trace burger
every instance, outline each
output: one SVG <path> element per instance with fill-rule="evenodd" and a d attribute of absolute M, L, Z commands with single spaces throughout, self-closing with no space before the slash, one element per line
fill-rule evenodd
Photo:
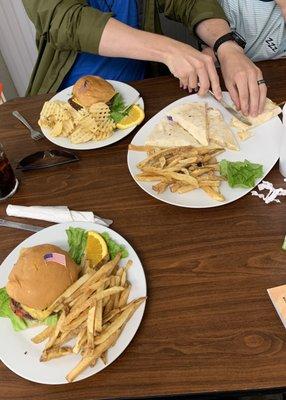
<path fill-rule="evenodd" d="M 14 266 L 8 278 L 8 282 L 6 286 L 7 295 L 10 297 L 10 306 L 11 310 L 14 314 L 25 322 L 27 326 L 35 325 L 43 322 L 49 315 L 48 307 L 70 286 L 77 280 L 80 269 L 78 265 L 73 261 L 67 252 L 56 246 L 51 244 L 44 244 L 22 249 L 18 260 Z"/>
<path fill-rule="evenodd" d="M 111 84 L 105 80 L 97 76 L 83 76 L 74 84 L 72 92 L 72 96 L 69 100 L 70 105 L 77 110 L 83 107 L 89 107 L 99 102 L 108 103 L 115 96 L 116 92 Z"/>

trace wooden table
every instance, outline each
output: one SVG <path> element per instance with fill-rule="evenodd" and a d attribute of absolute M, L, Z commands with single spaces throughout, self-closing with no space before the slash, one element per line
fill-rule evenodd
<path fill-rule="evenodd" d="M 160 202 L 149 196 L 136 185 L 128 171 L 126 160 L 128 144 L 133 135 L 107 148 L 79 153 L 80 162 L 50 169 L 22 173 L 20 188 L 10 203 L 25 205 L 66 205 L 77 210 L 91 210 L 104 217 L 114 219 L 113 229 L 122 234 L 137 250 L 144 266 L 148 285 L 148 299 L 145 316 L 138 332 L 131 344 L 118 360 L 103 371 L 87 380 L 70 385 L 46 386 L 32 383 L 18 377 L 0 363 L 0 399 L 84 399 L 119 398 L 184 394 L 208 394 L 237 392 L 279 389 L 286 387 L 286 332 L 267 295 L 266 289 L 286 283 L 286 254 L 281 248 L 286 230 L 286 203 L 284 199 L 280 205 L 266 205 L 258 199 L 249 195 L 227 206 L 203 210 L 179 208 Z M 11 114 L 12 109 L 20 111 L 35 125 L 44 100 L 51 96 L 39 96 L 27 99 L 16 99 L 0 107 L 0 137 L 13 164 L 24 156 L 36 151 L 56 147 L 46 140 L 32 142 L 25 129 Z M 171 102 L 186 94 L 178 89 L 177 81 L 169 76 L 135 83 L 145 101 L 147 119 Z M 269 96 L 279 103 L 286 97 L 286 61 L 275 61 L 260 64 L 270 85 Z M 24 231 L 0 228 L 0 262 L 4 259 L 15 246 L 31 234 Z M 278 186 L 284 185 L 276 166 L 266 178 Z M 6 202 L 0 205 L 0 218 L 5 217 Z M 49 223 L 30 221 L 45 227 Z"/>

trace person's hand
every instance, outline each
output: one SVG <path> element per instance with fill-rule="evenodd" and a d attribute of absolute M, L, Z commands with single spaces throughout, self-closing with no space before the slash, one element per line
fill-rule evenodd
<path fill-rule="evenodd" d="M 234 103 L 238 110 L 241 110 L 244 115 L 256 116 L 260 113 L 263 112 L 267 93 L 267 87 L 265 83 L 259 85 L 258 81 L 262 80 L 263 76 L 261 71 L 250 59 L 246 57 L 242 49 L 235 42 L 226 42 L 218 48 L 218 58 L 220 62 L 222 74 L 227 88 Z"/>
<path fill-rule="evenodd" d="M 211 56 L 215 64 L 217 61 L 217 59 L 213 50 L 211 47 L 205 47 L 204 49 L 203 47 L 202 53 L 206 55 Z"/>
<path fill-rule="evenodd" d="M 189 45 L 176 41 L 172 41 L 166 52 L 164 62 L 167 66 L 172 74 L 180 80 L 180 86 L 186 89 L 188 88 L 190 92 L 199 88 L 198 94 L 202 96 L 206 94 L 210 87 L 218 100 L 222 96 L 219 79 L 212 57 L 208 55 L 203 54 Z"/>

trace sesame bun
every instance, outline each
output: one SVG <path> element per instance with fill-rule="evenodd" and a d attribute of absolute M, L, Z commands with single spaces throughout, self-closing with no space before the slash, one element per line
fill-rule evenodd
<path fill-rule="evenodd" d="M 77 264 L 70 258 L 69 254 L 58 247 L 50 244 L 45 244 L 23 249 L 21 252 L 18 260 L 10 273 L 6 287 L 8 295 L 14 300 L 25 306 L 38 310 L 43 310 L 50 306 L 71 284 L 77 280 L 79 271 Z M 57 253 L 65 256 L 66 266 L 53 261 L 44 260 L 44 256 L 51 253 Z"/>
<path fill-rule="evenodd" d="M 108 103 L 116 93 L 112 85 L 105 80 L 97 76 L 84 76 L 78 80 L 75 84 L 73 88 L 72 97 L 72 101 L 84 107 L 89 107 L 94 104 L 100 102 Z"/>

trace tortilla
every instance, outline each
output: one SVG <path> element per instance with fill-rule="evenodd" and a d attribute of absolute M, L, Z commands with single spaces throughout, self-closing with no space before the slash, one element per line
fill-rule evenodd
<path fill-rule="evenodd" d="M 231 130 L 229 126 L 225 121 L 220 111 L 209 107 L 207 110 L 207 120 L 208 124 L 209 140 L 219 146 L 233 150 L 239 150 L 239 146 L 238 146 Z"/>
<path fill-rule="evenodd" d="M 207 120 L 206 103 L 195 103 L 190 103 L 181 105 L 173 109 L 168 113 L 172 118 L 176 122 L 197 140 L 200 144 L 207 147 L 209 143 L 208 139 L 207 126 Z"/>
<path fill-rule="evenodd" d="M 200 145 L 189 133 L 178 124 L 176 122 L 167 120 L 168 119 L 164 119 L 154 127 L 145 143 L 147 145 L 165 148 L 174 147 L 184 146 L 188 146 L 199 147 Z"/>
<path fill-rule="evenodd" d="M 243 131 L 248 131 L 259 126 L 268 121 L 274 117 L 279 115 L 282 111 L 281 108 L 269 99 L 267 97 L 265 107 L 263 113 L 262 113 L 256 117 L 247 116 L 247 120 L 253 125 L 249 126 L 240 121 L 234 117 L 233 118 L 231 122 L 231 126 L 238 129 L 240 132 Z"/>

